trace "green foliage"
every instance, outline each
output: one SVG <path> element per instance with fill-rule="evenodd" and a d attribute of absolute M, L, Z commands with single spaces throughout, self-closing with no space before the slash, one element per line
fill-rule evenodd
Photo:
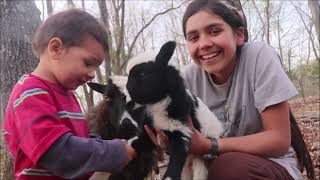
<path fill-rule="evenodd" d="M 294 69 L 292 71 L 288 72 L 287 73 L 289 77 L 293 82 L 298 90 L 300 95 L 305 96 L 309 96 L 318 95 L 319 97 L 320 89 L 320 62 L 317 58 L 316 60 L 309 61 L 309 63 L 308 64 L 304 63 L 299 65 Z"/>

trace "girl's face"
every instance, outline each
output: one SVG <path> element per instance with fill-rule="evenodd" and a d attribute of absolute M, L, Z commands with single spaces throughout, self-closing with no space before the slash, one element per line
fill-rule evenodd
<path fill-rule="evenodd" d="M 226 23 L 222 18 L 207 11 L 202 10 L 189 17 L 186 23 L 186 33 L 187 47 L 192 58 L 196 64 L 206 71 L 212 75 L 213 79 L 216 83 L 224 83 L 228 78 L 231 73 L 235 67 L 236 53 L 237 46 L 242 46 L 244 43 L 244 37 L 243 28 L 239 28 L 236 33 L 232 30 L 231 26 Z"/>
<path fill-rule="evenodd" d="M 102 46 L 93 38 L 90 37 L 82 42 L 80 46 L 72 46 L 64 49 L 61 55 L 59 60 L 54 64 L 54 71 L 55 81 L 63 86 L 67 89 L 72 90 L 76 89 L 79 86 L 94 78 L 96 70 L 103 61 L 106 55 L 104 50 Z"/>

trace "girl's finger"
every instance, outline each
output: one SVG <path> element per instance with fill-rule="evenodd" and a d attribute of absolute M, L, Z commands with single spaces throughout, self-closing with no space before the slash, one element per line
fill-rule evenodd
<path fill-rule="evenodd" d="M 146 125 L 144 125 L 144 127 L 148 135 L 152 141 L 155 145 L 158 145 L 158 141 L 157 137 L 150 128 Z"/>
<path fill-rule="evenodd" d="M 193 124 L 192 121 L 191 116 L 188 116 L 188 125 L 193 131 L 195 129 Z"/>
<path fill-rule="evenodd" d="M 165 133 L 161 130 L 160 130 L 156 133 L 158 133 L 158 136 L 161 143 L 165 143 L 168 142 L 168 138 Z"/>

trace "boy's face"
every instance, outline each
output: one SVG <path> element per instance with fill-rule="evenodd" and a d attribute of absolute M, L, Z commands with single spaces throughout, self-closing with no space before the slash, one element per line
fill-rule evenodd
<path fill-rule="evenodd" d="M 82 42 L 80 46 L 71 46 L 67 48 L 64 48 L 59 56 L 58 60 L 54 61 L 53 66 L 53 71 L 54 77 L 56 82 L 64 87 L 69 90 L 74 90 L 79 86 L 94 78 L 96 69 L 101 65 L 106 55 L 105 51 L 101 45 L 92 37 L 88 37 Z"/>

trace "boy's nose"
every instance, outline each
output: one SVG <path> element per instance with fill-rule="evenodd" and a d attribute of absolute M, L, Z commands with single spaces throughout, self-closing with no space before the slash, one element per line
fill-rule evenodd
<path fill-rule="evenodd" d="M 95 72 L 93 71 L 88 74 L 88 77 L 91 81 L 91 79 L 95 78 Z"/>

